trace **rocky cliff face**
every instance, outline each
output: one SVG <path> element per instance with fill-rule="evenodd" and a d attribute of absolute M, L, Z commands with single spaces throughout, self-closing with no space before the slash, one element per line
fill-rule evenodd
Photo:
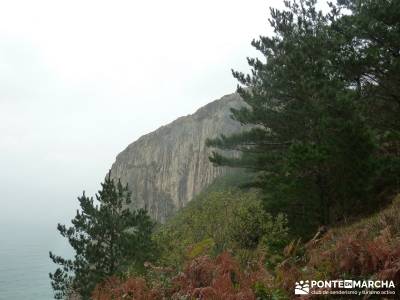
<path fill-rule="evenodd" d="M 230 107 L 241 107 L 244 103 L 237 94 L 230 94 L 201 108 L 193 114 L 179 118 L 173 122 L 139 138 L 118 155 L 111 169 L 111 177 L 120 178 L 123 183 L 128 183 L 129 188 L 132 192 L 132 204 L 134 208 L 147 208 L 151 216 L 159 222 L 165 222 L 166 218 L 185 205 L 197 194 L 217 177 L 228 171 L 224 168 L 215 167 L 209 162 L 208 158 L 210 151 L 205 145 L 205 140 L 220 135 L 221 133 L 228 134 L 239 131 L 241 127 L 239 123 L 230 118 Z"/>

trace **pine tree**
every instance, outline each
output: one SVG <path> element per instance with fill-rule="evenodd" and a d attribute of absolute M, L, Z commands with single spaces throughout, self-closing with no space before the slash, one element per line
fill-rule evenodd
<path fill-rule="evenodd" d="M 98 204 L 84 194 L 78 198 L 81 209 L 77 211 L 76 215 L 72 222 L 72 226 L 67 227 L 58 223 L 58 230 L 63 237 L 67 238 L 69 243 L 75 251 L 74 259 L 65 259 L 50 252 L 51 261 L 61 266 L 55 272 L 49 274 L 56 299 L 62 299 L 72 294 L 79 294 L 82 299 L 89 299 L 92 291 L 96 285 L 107 277 L 123 271 L 129 266 L 133 266 L 140 271 L 145 261 L 152 259 L 155 252 L 155 248 L 151 238 L 152 231 L 154 224 L 144 210 L 131 211 L 126 207 L 130 202 L 130 194 L 127 187 L 122 185 L 119 180 L 116 184 L 109 173 L 96 197 Z"/>
<path fill-rule="evenodd" d="M 338 0 L 336 10 L 345 9 L 350 12 L 334 22 L 332 27 L 334 36 L 341 39 L 342 46 L 338 49 L 336 59 L 338 68 L 343 78 L 347 83 L 358 91 L 358 99 L 361 113 L 373 131 L 376 140 L 379 146 L 375 159 L 380 171 L 377 175 L 376 185 L 378 189 L 390 189 L 400 191 L 400 46 L 400 2 L 395 0 L 370 0 L 366 1 L 354 0 Z"/>
<path fill-rule="evenodd" d="M 285 1 L 287 9 L 280 11 L 272 8 L 270 23 L 276 33 L 271 37 L 263 37 L 251 43 L 264 57 L 263 61 L 257 58 L 247 59 L 252 71 L 250 76 L 234 70 L 233 75 L 239 82 L 238 92 L 248 105 L 239 109 L 232 109 L 232 117 L 244 125 L 253 125 L 252 129 L 246 132 L 209 140 L 208 145 L 221 149 L 236 150 L 242 154 L 235 158 L 227 157 L 215 150 L 210 158 L 214 164 L 245 168 L 255 171 L 258 175 L 254 185 L 264 190 L 266 209 L 271 212 L 284 212 L 288 214 L 292 229 L 304 233 L 322 224 L 329 224 L 336 219 L 352 212 L 356 206 L 360 206 L 369 185 L 372 168 L 371 157 L 374 147 L 370 133 L 358 112 L 356 103 L 357 91 L 349 87 L 336 66 L 337 51 L 342 41 L 331 33 L 331 25 L 339 16 L 339 12 L 334 10 L 329 14 L 324 14 L 315 8 L 316 0 L 302 0 L 297 2 Z"/>

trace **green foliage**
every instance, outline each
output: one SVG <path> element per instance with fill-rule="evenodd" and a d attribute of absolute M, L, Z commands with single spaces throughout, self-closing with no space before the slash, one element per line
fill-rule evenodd
<path fill-rule="evenodd" d="M 161 260 L 163 264 L 177 267 L 181 266 L 187 255 L 189 246 L 195 245 L 203 241 L 212 239 L 213 245 L 211 252 L 217 253 L 228 247 L 229 240 L 228 235 L 230 223 L 234 211 L 244 203 L 251 201 L 256 201 L 256 195 L 253 193 L 246 193 L 237 189 L 222 190 L 217 187 L 211 187 L 209 192 L 204 192 L 191 202 L 163 226 L 159 230 L 155 235 L 155 238 L 162 249 L 162 255 Z"/>
<path fill-rule="evenodd" d="M 288 241 L 287 219 L 283 215 L 279 215 L 275 218 L 264 211 L 260 201 L 251 202 L 243 203 L 243 205 L 233 212 L 232 220 L 230 223 L 228 237 L 235 246 L 240 249 L 256 249 L 261 244 L 271 252 L 281 251 Z"/>
<path fill-rule="evenodd" d="M 190 247 L 188 252 L 187 255 L 188 258 L 192 259 L 201 255 L 204 255 L 208 253 L 211 248 L 212 250 L 215 246 L 213 239 L 209 238 L 206 239 L 195 244 Z"/>
<path fill-rule="evenodd" d="M 400 190 L 400 73 L 400 2 L 389 0 L 370 0 L 366 1 L 346 0 L 339 0 L 336 9 L 347 9 L 352 13 L 342 17 L 334 22 L 332 28 L 332 35 L 341 39 L 342 45 L 337 53 L 337 66 L 348 85 L 357 88 L 358 94 L 360 111 L 372 129 L 379 147 L 379 151 L 375 158 L 379 171 L 376 175 L 377 187 L 381 189 L 389 189 Z"/>
<path fill-rule="evenodd" d="M 89 299 L 92 291 L 97 284 L 106 278 L 125 270 L 128 265 L 133 266 L 139 271 L 143 268 L 143 263 L 148 260 L 152 260 L 156 249 L 151 237 L 154 224 L 144 210 L 130 211 L 126 206 L 130 201 L 130 195 L 127 188 L 119 182 L 115 184 L 109 174 L 102 185 L 102 189 L 96 194 L 97 205 L 93 198 L 89 198 L 84 194 L 78 198 L 81 209 L 71 221 L 72 227 L 67 227 L 58 223 L 58 230 L 62 236 L 66 238 L 75 251 L 74 259 L 65 259 L 50 252 L 50 258 L 61 267 L 50 275 L 56 299 L 63 299 L 73 293 L 77 293 L 84 299 Z"/>
<path fill-rule="evenodd" d="M 206 191 L 193 200 L 157 231 L 154 236 L 161 249 L 160 264 L 180 268 L 185 260 L 205 254 L 215 255 L 225 250 L 231 250 L 238 256 L 241 262 L 246 263 L 247 258 L 257 259 L 254 251 L 262 249 L 271 253 L 282 250 L 288 237 L 287 222 L 283 216 L 274 218 L 263 210 L 262 204 L 256 191 L 246 191 L 226 185 L 221 185 L 221 182 L 230 182 L 229 178 L 224 178 L 217 181 Z"/>
<path fill-rule="evenodd" d="M 239 109 L 232 109 L 232 118 L 244 125 L 253 125 L 252 129 L 245 132 L 208 140 L 206 144 L 217 149 L 239 151 L 240 157 L 228 157 L 215 150 L 210 158 L 215 165 L 249 169 L 256 174 L 253 185 L 263 190 L 266 210 L 274 214 L 282 212 L 287 214 L 292 231 L 306 237 L 322 224 L 331 224 L 377 204 L 370 200 L 376 198 L 370 192 L 378 187 L 382 188 L 399 187 L 400 126 L 399 70 L 400 66 L 399 1 L 360 1 L 356 0 L 340 1 L 337 7 L 331 4 L 331 12 L 324 14 L 315 8 L 316 0 L 301 1 L 285 1 L 286 9 L 282 10 L 271 9 L 271 23 L 275 35 L 254 40 L 252 44 L 263 55 L 263 60 L 251 57 L 248 62 L 252 70 L 250 76 L 234 70 L 233 75 L 239 82 L 238 92 L 247 104 Z M 342 8 L 348 8 L 353 14 L 341 15 Z"/>

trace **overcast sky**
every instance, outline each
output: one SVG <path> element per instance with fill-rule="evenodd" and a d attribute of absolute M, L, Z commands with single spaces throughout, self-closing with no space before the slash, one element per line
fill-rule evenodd
<path fill-rule="evenodd" d="M 211 101 L 235 90 L 236 82 L 230 73 L 231 68 L 247 71 L 246 57 L 257 54 L 250 45 L 252 38 L 271 33 L 267 20 L 269 6 L 279 7 L 283 1 L 249 0 L 168 0 L 124 1 L 50 0 L 0 1 L 0 221 L 28 221 L 36 219 L 61 220 L 72 218 L 77 204 L 76 198 L 84 189 L 90 194 L 94 193 L 119 152 L 140 136 L 170 122 L 180 116 L 188 114 Z"/>

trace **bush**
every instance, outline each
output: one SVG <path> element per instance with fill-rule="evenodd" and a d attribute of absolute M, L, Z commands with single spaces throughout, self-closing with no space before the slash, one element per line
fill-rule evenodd
<path fill-rule="evenodd" d="M 231 188 L 223 190 L 214 190 L 202 194 L 193 200 L 164 225 L 160 227 L 154 235 L 155 239 L 162 251 L 159 262 L 163 265 L 173 266 L 178 268 L 182 266 L 189 253 L 188 249 L 200 244 L 207 240 L 213 245 L 207 249 L 207 254 L 216 255 L 225 250 L 233 247 L 231 236 L 231 228 L 236 211 L 241 211 L 243 207 L 259 203 L 257 192 L 250 191 L 246 192 L 238 189 Z"/>

